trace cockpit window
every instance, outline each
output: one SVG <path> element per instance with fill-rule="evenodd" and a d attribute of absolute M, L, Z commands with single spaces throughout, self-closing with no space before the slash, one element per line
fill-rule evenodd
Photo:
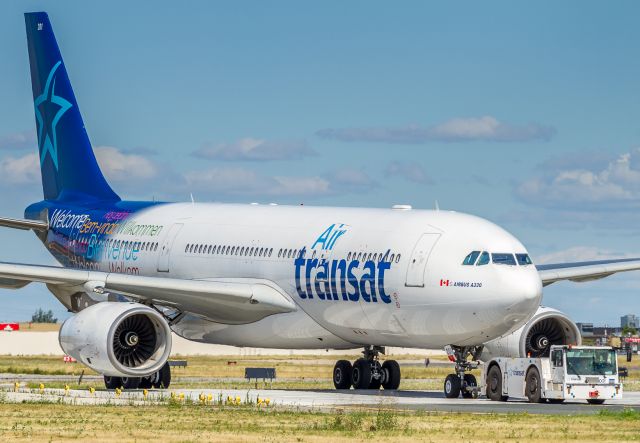
<path fill-rule="evenodd" d="M 517 261 L 519 265 L 523 266 L 532 264 L 532 261 L 528 255 L 529 254 L 515 254 L 516 258 Z"/>
<path fill-rule="evenodd" d="M 485 251 L 481 253 L 480 257 L 477 262 L 476 265 L 477 266 L 487 265 L 489 263 L 490 259 L 489 253 Z"/>
<path fill-rule="evenodd" d="M 513 254 L 505 253 L 492 253 L 492 260 L 494 264 L 498 264 L 509 265 L 515 266 L 516 264 Z"/>
<path fill-rule="evenodd" d="M 465 257 L 464 262 L 463 260 L 463 265 L 474 265 L 477 259 L 480 254 L 480 251 L 473 251 Z"/>

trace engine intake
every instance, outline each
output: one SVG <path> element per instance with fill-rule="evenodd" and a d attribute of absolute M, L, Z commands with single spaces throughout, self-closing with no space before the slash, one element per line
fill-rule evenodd
<path fill-rule="evenodd" d="M 171 348 L 171 331 L 166 321 L 156 310 L 138 303 L 101 302 L 86 308 L 65 321 L 61 328 L 59 336 L 60 346 L 65 352 L 101 374 L 123 377 L 136 377 L 147 376 L 160 370 L 168 359 Z"/>
<path fill-rule="evenodd" d="M 507 357 L 548 357 L 551 345 L 565 345 L 572 344 L 581 345 L 581 336 L 577 325 L 565 314 L 552 308 L 540 306 L 532 318 L 522 327 L 510 334 L 486 343 L 480 358 L 486 361 L 498 356 Z"/>

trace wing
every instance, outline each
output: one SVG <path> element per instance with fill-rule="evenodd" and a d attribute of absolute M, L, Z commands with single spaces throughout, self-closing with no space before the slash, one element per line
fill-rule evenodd
<path fill-rule="evenodd" d="M 593 261 L 568 263 L 537 265 L 536 266 L 544 287 L 560 280 L 568 280 L 576 282 L 590 281 L 600 279 L 616 273 L 636 270 L 640 270 L 640 258 L 630 258 L 628 259 L 620 259 Z"/>
<path fill-rule="evenodd" d="M 50 266 L 4 263 L 0 262 L 0 286 L 7 288 L 18 288 L 33 282 L 40 282 L 66 289 L 75 289 L 79 292 L 94 292 L 99 294 L 111 292 L 125 295 L 138 301 L 166 306 L 207 318 L 214 321 L 226 324 L 239 324 L 255 322 L 269 315 L 295 311 L 295 305 L 280 287 L 271 281 L 258 279 L 225 279 L 189 280 L 172 278 L 139 276 L 72 269 Z"/>

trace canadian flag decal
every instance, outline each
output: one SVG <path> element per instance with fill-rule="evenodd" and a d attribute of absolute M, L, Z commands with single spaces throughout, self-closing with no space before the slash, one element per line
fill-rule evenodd
<path fill-rule="evenodd" d="M 449 286 L 449 280 L 445 280 L 441 279 L 440 282 L 440 286 Z"/>

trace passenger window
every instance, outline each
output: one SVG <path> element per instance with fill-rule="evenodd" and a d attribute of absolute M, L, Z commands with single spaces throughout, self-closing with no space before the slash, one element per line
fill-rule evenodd
<path fill-rule="evenodd" d="M 530 265 L 533 263 L 528 255 L 529 254 L 516 254 L 516 259 L 519 265 L 522 266 Z"/>
<path fill-rule="evenodd" d="M 487 265 L 490 261 L 490 257 L 488 252 L 484 251 L 485 252 L 482 252 L 476 264 L 476 266 L 478 266 Z"/>
<path fill-rule="evenodd" d="M 516 265 L 516 262 L 514 258 L 513 254 L 503 253 L 493 253 L 491 254 L 492 258 L 492 262 L 495 264 L 500 264 L 514 266 Z"/>
<path fill-rule="evenodd" d="M 477 259 L 480 254 L 480 251 L 473 251 L 467 255 L 464 260 L 462 264 L 465 265 L 474 265 Z"/>

